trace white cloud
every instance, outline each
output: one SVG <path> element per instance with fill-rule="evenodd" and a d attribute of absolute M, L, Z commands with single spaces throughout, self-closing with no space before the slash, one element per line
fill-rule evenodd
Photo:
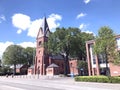
<path fill-rule="evenodd" d="M 25 48 L 28 47 L 36 47 L 36 42 L 23 42 L 16 45 L 19 45 Z"/>
<path fill-rule="evenodd" d="M 6 19 L 4 15 L 0 15 L 0 23 L 2 23 L 2 21 L 6 21 Z"/>
<path fill-rule="evenodd" d="M 0 18 L 1 19 L 4 21 L 6 20 L 5 16 L 3 15 L 1 15 Z"/>
<path fill-rule="evenodd" d="M 87 4 L 92 0 L 84 0 L 84 3 Z"/>
<path fill-rule="evenodd" d="M 85 30 L 85 32 L 83 29 L 82 33 L 83 32 L 95 35 L 92 31 Z"/>
<path fill-rule="evenodd" d="M 28 30 L 28 36 L 35 37 L 36 37 L 40 27 L 41 27 L 43 20 L 43 18 L 39 18 L 41 19 L 37 19 L 33 21 L 31 21 L 31 24 Z M 60 15 L 56 14 L 52 14 L 48 16 L 50 17 L 47 18 L 47 23 L 48 21 L 49 28 L 51 31 L 61 25 L 59 24 L 61 23 L 56 22 L 62 20 L 62 17 Z"/>
<path fill-rule="evenodd" d="M 79 29 L 83 32 L 93 34 L 95 37 L 95 34 L 91 31 L 88 30 L 88 28 L 89 24 L 86 24 L 82 23 L 81 25 L 80 23 Z"/>
<path fill-rule="evenodd" d="M 20 28 L 17 32 L 17 34 L 21 34 L 22 32 L 22 30 Z"/>
<path fill-rule="evenodd" d="M 41 18 L 31 21 L 29 16 L 23 14 L 17 13 L 19 14 L 14 14 L 12 17 L 12 22 L 14 27 L 15 25 L 16 29 L 17 27 L 18 29 L 17 33 L 19 34 L 23 32 L 21 31 L 27 30 L 28 30 L 28 31 L 27 35 L 32 37 L 36 37 L 39 29 L 42 24 L 43 20 L 43 18 Z M 52 14 L 50 15 L 49 16 L 47 19 L 50 30 L 52 30 L 61 25 L 59 24 L 61 23 L 56 22 L 62 20 L 62 16 L 61 16 L 57 14 Z"/>
<path fill-rule="evenodd" d="M 8 42 L 0 42 L 0 47 L 1 47 L 0 52 L 0 56 L 1 58 L 4 51 L 5 51 L 8 46 L 13 44 L 15 43 L 11 42 L 7 41 Z"/>
<path fill-rule="evenodd" d="M 84 30 L 86 29 L 88 25 L 83 23 L 81 25 L 80 23 L 79 29 Z"/>
<path fill-rule="evenodd" d="M 53 18 L 55 20 L 61 20 L 62 18 L 60 15 L 56 14 L 52 13 L 54 14 L 49 15 L 49 18 Z"/>
<path fill-rule="evenodd" d="M 81 14 L 78 14 L 76 18 L 78 19 L 87 15 L 88 14 L 83 13 L 79 13 Z"/>
<path fill-rule="evenodd" d="M 59 20 L 59 21 L 63 19 L 62 18 L 60 15 L 56 14 L 53 14 L 49 15 L 48 19 L 47 19 L 49 27 L 51 30 L 56 28 L 60 26 L 60 23 L 56 22 Z"/>
<path fill-rule="evenodd" d="M 28 30 L 28 34 L 27 35 L 32 37 L 36 37 L 40 27 L 42 24 L 43 19 L 36 19 L 38 20 L 31 21 L 31 24 Z"/>
<path fill-rule="evenodd" d="M 12 16 L 12 23 L 14 27 L 15 25 L 16 29 L 17 27 L 19 31 L 17 32 L 20 32 L 20 30 L 25 30 L 29 28 L 30 22 L 31 24 L 30 17 L 29 16 L 19 13 L 15 14 Z M 23 31 L 21 31 L 21 32 L 22 32 Z"/>

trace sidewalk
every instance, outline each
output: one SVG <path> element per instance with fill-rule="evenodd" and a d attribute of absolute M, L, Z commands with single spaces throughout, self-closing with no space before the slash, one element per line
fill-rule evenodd
<path fill-rule="evenodd" d="M 78 82 L 74 81 L 74 78 L 70 77 L 63 77 L 53 76 L 52 78 L 52 76 L 48 78 L 47 76 L 40 76 L 38 79 L 37 76 L 32 77 L 22 76 L 16 76 L 12 78 L 10 75 L 8 78 L 4 76 L 5 77 L 0 77 L 0 81 L 7 82 L 13 82 L 11 83 L 15 82 L 23 84 L 27 85 L 26 84 L 40 86 L 42 86 L 42 85 L 46 87 L 47 84 L 50 88 L 51 87 L 53 86 L 57 88 L 59 86 L 61 89 L 63 86 L 67 88 L 67 87 L 68 87 L 72 89 L 70 90 L 74 90 L 71 88 L 74 88 L 77 90 L 94 90 L 92 89 L 97 90 L 120 90 L 120 84 L 103 83 L 87 82 Z M 80 89 L 77 89 L 75 88 L 79 88 Z M 87 89 L 82 89 L 85 88 Z M 67 90 L 69 89 L 65 89 Z"/>
<path fill-rule="evenodd" d="M 65 79 L 69 78 L 74 79 L 73 77 L 67 77 L 56 75 L 52 76 L 42 75 L 17 75 L 13 76 L 9 75 L 8 77 L 4 76 L 0 76 L 0 78 L 14 78 L 18 79 L 16 78 L 21 79 L 39 79 L 52 80 L 61 79 Z"/>

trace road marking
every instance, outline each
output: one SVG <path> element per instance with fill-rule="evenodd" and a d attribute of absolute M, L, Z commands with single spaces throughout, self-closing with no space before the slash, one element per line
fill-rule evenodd
<path fill-rule="evenodd" d="M 25 89 L 20 88 L 9 86 L 5 85 L 1 85 L 3 86 L 0 86 L 0 90 L 27 90 Z"/>

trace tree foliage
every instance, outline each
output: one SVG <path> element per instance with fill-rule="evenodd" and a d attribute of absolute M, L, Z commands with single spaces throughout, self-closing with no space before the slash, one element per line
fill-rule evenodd
<path fill-rule="evenodd" d="M 23 54 L 24 52 L 24 59 L 26 64 L 31 65 L 33 64 L 35 53 L 35 48 L 30 47 L 24 48 Z"/>
<path fill-rule="evenodd" d="M 85 61 L 79 61 L 78 64 L 78 68 L 80 68 L 81 70 L 81 68 L 85 70 L 89 69 L 88 68 L 87 62 Z"/>
<path fill-rule="evenodd" d="M 19 64 L 29 64 L 29 65 L 33 64 L 33 59 L 34 57 L 33 56 L 35 55 L 34 51 L 35 53 L 35 49 L 31 47 L 24 48 L 18 45 L 11 45 L 7 47 L 3 54 L 3 58 L 2 56 L 3 60 L 3 63 L 7 65 L 11 65 L 16 64 L 14 65 Z"/>
<path fill-rule="evenodd" d="M 14 65 L 23 63 L 23 59 L 22 61 L 23 57 L 22 59 L 23 52 L 22 54 L 23 48 L 21 46 L 15 45 L 11 45 L 7 47 L 3 54 L 2 60 L 3 58 L 3 63 L 9 65 L 13 65 L 14 63 Z"/>
<path fill-rule="evenodd" d="M 73 28 L 69 27 L 70 28 L 57 28 L 55 32 L 50 35 L 48 42 L 48 49 L 50 53 L 55 53 L 53 54 L 60 53 L 65 53 L 69 52 L 69 56 L 73 58 L 77 58 L 76 57 L 80 60 L 84 59 L 85 61 L 86 57 L 86 52 L 85 43 L 86 41 L 94 39 L 94 35 L 89 33 L 81 32 L 82 31 L 77 28 Z"/>
<path fill-rule="evenodd" d="M 3 62 L 4 64 L 9 65 L 14 65 L 14 74 L 16 71 L 16 65 L 19 64 L 23 63 L 23 58 L 22 57 L 23 53 L 22 52 L 23 48 L 21 46 L 15 45 L 10 45 L 10 47 L 9 45 L 3 54 L 3 58 L 2 56 Z"/>
<path fill-rule="evenodd" d="M 90 40 L 94 38 L 93 34 L 90 34 L 83 32 L 77 28 L 73 28 L 69 27 L 70 28 L 57 28 L 56 31 L 49 36 L 48 42 L 47 44 L 48 52 L 52 54 L 60 54 L 64 56 L 65 60 L 65 67 L 66 65 L 65 69 L 66 73 L 64 74 L 68 74 L 67 69 L 69 56 L 70 57 L 76 58 L 76 57 L 81 60 L 84 58 L 84 59 L 86 58 L 85 47 L 85 41 Z"/>
<path fill-rule="evenodd" d="M 8 46 L 4 52 L 2 57 L 3 61 L 3 64 L 6 65 L 14 65 L 14 74 L 15 72 L 17 63 L 18 64 L 25 64 L 29 65 L 33 64 L 33 60 L 34 56 L 33 58 L 34 54 L 33 56 L 34 52 L 34 48 L 30 47 L 24 48 L 18 45 L 11 45 L 9 46 Z"/>
<path fill-rule="evenodd" d="M 106 26 L 103 27 L 102 26 L 98 32 L 98 35 L 95 42 L 94 51 L 96 54 L 100 54 L 103 55 L 103 59 L 104 59 L 108 62 L 116 62 L 117 59 L 118 61 L 118 52 L 116 50 L 116 42 L 115 35 L 112 29 Z"/>
<path fill-rule="evenodd" d="M 94 35 L 92 33 L 80 32 L 78 36 L 75 38 L 78 38 L 74 40 L 76 40 L 76 45 L 75 47 L 73 42 L 73 51 L 75 54 L 74 53 L 75 57 L 78 57 L 79 60 L 86 60 L 86 49 L 85 44 L 86 46 L 86 41 L 93 40 L 94 39 Z M 70 54 L 73 55 L 73 53 Z"/>
<path fill-rule="evenodd" d="M 0 75 L 3 75 L 12 74 L 12 69 L 8 66 L 2 66 L 0 69 Z"/>

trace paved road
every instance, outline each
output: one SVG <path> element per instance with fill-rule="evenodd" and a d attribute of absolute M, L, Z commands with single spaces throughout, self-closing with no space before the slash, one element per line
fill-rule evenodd
<path fill-rule="evenodd" d="M 12 78 L 0 77 L 0 90 L 120 90 L 120 84 L 116 84 L 100 83 L 96 83 L 80 82 L 75 82 L 73 78 L 55 78 L 57 77 L 51 78 L 38 78 L 40 79 L 32 78 Z"/>

